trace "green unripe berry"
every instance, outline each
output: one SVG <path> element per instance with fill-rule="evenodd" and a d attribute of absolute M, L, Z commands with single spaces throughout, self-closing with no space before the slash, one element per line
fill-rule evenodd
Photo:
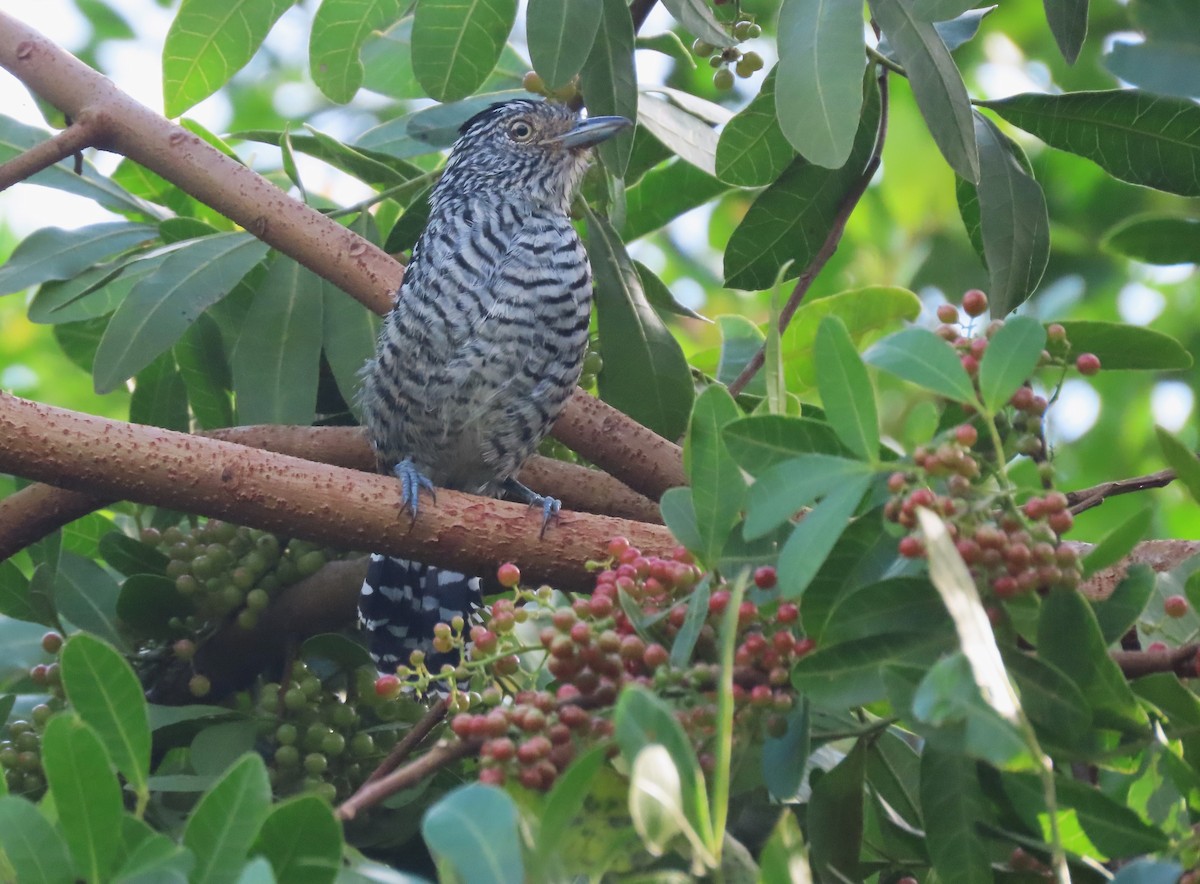
<path fill-rule="evenodd" d="M 720 91 L 727 91 L 732 88 L 734 81 L 734 73 L 726 67 L 722 67 L 714 73 L 713 80 L 714 87 Z"/>
<path fill-rule="evenodd" d="M 375 745 L 373 737 L 369 733 L 359 732 L 351 739 L 349 748 L 351 753 L 354 757 L 361 758 L 369 756 L 373 754 L 375 750 Z"/>
<path fill-rule="evenodd" d="M 299 573 L 302 577 L 307 577 L 315 573 L 323 567 L 326 563 L 326 556 L 320 551 L 314 551 L 305 554 L 297 561 L 296 566 Z"/>
<path fill-rule="evenodd" d="M 308 676 L 299 681 L 299 686 L 306 696 L 310 698 L 314 697 L 321 691 L 321 680 L 314 676 Z"/>
<path fill-rule="evenodd" d="M 322 752 L 329 756 L 339 756 L 346 750 L 346 740 L 343 735 L 335 732 L 327 735 L 322 742 L 320 748 Z"/>
<path fill-rule="evenodd" d="M 715 68 L 720 68 L 724 64 L 724 60 L 721 55 L 717 54 L 710 57 L 709 60 L 710 67 Z"/>
<path fill-rule="evenodd" d="M 289 768 L 298 766 L 300 763 L 300 754 L 298 749 L 294 745 L 286 744 L 278 747 L 274 754 L 274 759 L 277 765 L 282 768 Z"/>
<path fill-rule="evenodd" d="M 308 699 L 305 693 L 299 688 L 291 688 L 284 693 L 284 704 L 285 708 L 291 711 L 298 711 L 306 707 L 308 703 Z"/>
<path fill-rule="evenodd" d="M 746 20 L 742 20 L 735 23 L 733 30 L 734 37 L 739 40 L 744 40 L 750 38 L 750 30 L 753 26 L 753 22 Z"/>
<path fill-rule="evenodd" d="M 693 43 L 691 48 L 693 53 L 699 57 L 703 57 L 712 55 L 716 48 L 714 45 L 698 37 Z"/>
<path fill-rule="evenodd" d="M 188 685 L 190 694 L 198 698 L 206 696 L 211 692 L 211 682 L 206 676 L 197 674 L 190 679 Z"/>
<path fill-rule="evenodd" d="M 333 783 L 323 782 L 316 785 L 311 791 L 331 804 L 337 799 L 337 790 Z"/>
<path fill-rule="evenodd" d="M 306 772 L 315 776 L 325 772 L 328 767 L 328 760 L 326 756 L 317 752 L 311 752 L 304 757 L 304 768 Z"/>
<path fill-rule="evenodd" d="M 258 616 L 256 611 L 245 609 L 238 613 L 237 620 L 238 626 L 243 629 L 248 630 L 252 629 L 258 624 Z"/>
<path fill-rule="evenodd" d="M 256 588 L 247 593 L 246 599 L 246 605 L 249 610 L 257 612 L 263 610 L 269 605 L 270 597 L 266 590 L 260 588 Z"/>

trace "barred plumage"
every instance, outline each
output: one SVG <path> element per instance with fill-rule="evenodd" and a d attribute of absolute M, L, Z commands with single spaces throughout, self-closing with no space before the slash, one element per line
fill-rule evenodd
<path fill-rule="evenodd" d="M 493 106 L 465 123 L 431 199 L 430 219 L 414 250 L 394 307 L 381 331 L 375 359 L 366 366 L 361 399 L 363 418 L 381 470 L 396 472 L 402 481 L 402 501 L 417 514 L 420 488 L 432 485 L 486 495 L 507 492 L 523 500 L 545 504 L 547 516 L 557 505 L 526 490 L 513 478 L 550 429 L 578 380 L 587 340 L 592 284 L 586 255 L 568 216 L 569 204 L 588 163 L 588 147 L 628 125 L 621 117 L 582 121 L 564 105 L 520 99 Z M 392 669 L 414 649 L 428 646 L 435 622 L 419 612 L 444 608 L 466 613 L 481 602 L 477 579 L 399 560 L 373 560 L 360 603 L 360 615 L 378 666 Z M 440 599 L 426 607 L 425 599 L 433 593 Z"/>

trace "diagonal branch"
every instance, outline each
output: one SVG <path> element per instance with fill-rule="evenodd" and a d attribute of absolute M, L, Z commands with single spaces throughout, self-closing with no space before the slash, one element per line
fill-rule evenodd
<path fill-rule="evenodd" d="M 68 157 L 79 154 L 84 148 L 94 146 L 99 135 L 94 116 L 71 123 L 68 127 L 10 160 L 0 165 L 0 191 L 28 178 Z"/>
<path fill-rule="evenodd" d="M 1176 479 L 1176 471 L 1167 469 L 1152 474 L 1102 483 L 1092 487 L 1070 492 L 1067 495 L 1070 511 L 1076 515 L 1103 503 L 1107 498 L 1153 488 L 1164 487 Z"/>

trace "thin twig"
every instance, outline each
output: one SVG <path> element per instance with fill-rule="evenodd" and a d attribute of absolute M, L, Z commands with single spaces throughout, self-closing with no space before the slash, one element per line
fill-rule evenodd
<path fill-rule="evenodd" d="M 1068 493 L 1067 497 L 1070 510 L 1073 514 L 1078 514 L 1101 504 L 1110 497 L 1131 493 L 1148 489 L 1164 487 L 1176 479 L 1176 472 L 1170 468 L 1152 474 L 1120 480 L 1112 481 Z"/>
<path fill-rule="evenodd" d="M 363 785 L 374 782 L 393 772 L 445 717 L 449 707 L 449 698 L 441 697 L 393 748 L 387 756 L 370 775 Z"/>
<path fill-rule="evenodd" d="M 880 164 L 882 151 L 886 136 L 888 121 L 888 87 L 886 69 L 879 78 L 881 113 L 875 145 L 862 174 L 845 196 L 839 206 L 829 231 L 820 249 L 800 275 L 786 303 L 780 313 L 778 325 L 781 334 L 785 331 L 816 277 L 836 252 L 849 218 L 864 194 Z M 761 368 L 765 360 L 765 344 L 755 354 L 739 375 L 728 387 L 730 393 L 735 396 L 741 393 Z"/>
<path fill-rule="evenodd" d="M 463 758 L 476 754 L 484 741 L 478 737 L 466 740 L 439 743 L 428 752 L 410 763 L 377 780 L 368 782 L 337 808 L 336 814 L 339 819 L 346 821 L 353 819 L 358 812 L 378 804 L 393 794 L 417 784 L 439 770 Z"/>
<path fill-rule="evenodd" d="M 99 135 L 99 128 L 91 122 L 95 117 L 88 116 L 73 123 L 47 140 L 37 144 L 8 161 L 0 165 L 0 191 L 27 179 L 67 157 L 74 155 L 78 157 L 81 150 L 94 145 Z M 76 161 L 76 170 L 80 169 L 80 160 Z"/>

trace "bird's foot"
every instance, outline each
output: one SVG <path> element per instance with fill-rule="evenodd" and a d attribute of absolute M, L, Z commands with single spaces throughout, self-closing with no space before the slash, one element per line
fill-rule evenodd
<path fill-rule="evenodd" d="M 543 516 L 541 530 L 539 537 L 544 537 L 545 531 L 551 518 L 557 518 L 561 509 L 561 501 L 555 498 L 538 494 L 514 479 L 510 478 L 505 482 L 504 489 L 509 496 L 518 501 L 526 503 L 531 507 L 541 507 Z"/>
<path fill-rule="evenodd" d="M 415 521 L 418 513 L 420 489 L 425 488 L 436 503 L 436 493 L 431 480 L 418 470 L 411 458 L 407 457 L 395 465 L 393 471 L 401 484 L 401 502 L 402 508 L 410 508 Z"/>

